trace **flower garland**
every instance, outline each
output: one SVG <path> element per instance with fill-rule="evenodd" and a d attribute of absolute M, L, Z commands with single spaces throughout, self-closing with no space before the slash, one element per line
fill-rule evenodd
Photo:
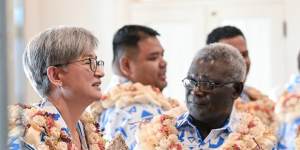
<path fill-rule="evenodd" d="M 18 135 L 22 137 L 27 143 L 32 145 L 38 149 L 49 149 L 64 150 L 66 149 L 75 150 L 77 149 L 66 129 L 61 127 L 57 121 L 59 116 L 56 114 L 50 113 L 38 108 L 32 106 L 26 105 L 19 105 L 15 105 L 9 106 L 9 110 L 11 115 L 9 122 L 9 135 Z M 81 118 L 87 138 L 87 142 L 89 149 L 98 150 L 104 150 L 105 142 L 102 137 L 99 131 L 99 126 L 93 118 L 88 113 L 84 113 L 84 114 Z"/>
<path fill-rule="evenodd" d="M 153 118 L 150 123 L 147 123 L 141 124 L 140 128 L 137 130 L 136 134 L 137 142 L 137 146 L 139 149 L 148 150 L 182 150 L 182 145 L 179 141 L 177 137 L 177 133 L 178 133 L 177 129 L 175 127 L 176 120 L 174 117 L 167 115 L 158 115 Z"/>
<path fill-rule="evenodd" d="M 298 93 L 284 93 L 280 98 L 277 104 L 276 105 L 275 111 L 276 111 L 279 121 L 287 123 L 291 123 L 292 122 L 296 119 L 300 117 L 300 111 L 299 113 L 300 105 L 300 94 Z M 300 126 L 297 127 L 297 128 L 295 140 L 295 146 L 296 150 L 300 150 Z"/>
<path fill-rule="evenodd" d="M 223 150 L 229 150 L 234 149 L 239 150 L 250 149 L 248 150 L 256 149 L 260 150 L 261 149 L 272 149 L 276 144 L 277 140 L 276 136 L 277 126 L 277 121 L 275 120 L 274 109 L 275 103 L 269 99 L 260 100 L 251 102 L 244 103 L 240 100 L 235 100 L 233 111 L 231 117 L 232 128 L 233 132 L 229 134 L 227 139 L 220 149 Z"/>
<path fill-rule="evenodd" d="M 138 103 L 143 104 L 154 104 L 164 109 L 165 110 L 169 110 L 176 107 L 180 106 L 180 105 L 177 100 L 176 100 L 163 96 L 159 89 L 148 85 L 148 86 L 143 85 L 140 83 L 123 83 L 125 84 L 120 84 L 115 87 L 111 90 L 104 96 L 103 95 L 102 101 L 93 103 L 90 107 L 90 109 L 94 116 L 99 116 L 102 111 L 108 108 L 112 107 L 123 108 L 132 104 Z"/>
<path fill-rule="evenodd" d="M 137 146 L 139 149 L 148 150 L 156 149 L 161 150 L 181 150 L 182 146 L 177 138 L 177 129 L 172 125 L 176 123 L 175 117 L 181 114 L 186 111 L 186 108 L 179 104 L 178 101 L 170 98 L 163 96 L 159 89 L 151 86 L 146 86 L 139 83 L 123 83 L 125 84 L 120 84 L 112 89 L 103 97 L 101 102 L 97 102 L 91 105 L 90 109 L 94 116 L 99 116 L 102 111 L 108 108 L 113 107 L 122 108 L 136 103 L 145 104 L 154 104 L 161 107 L 166 111 L 164 115 L 155 116 L 150 123 L 141 122 L 141 125 L 136 134 L 137 138 Z"/>
<path fill-rule="evenodd" d="M 80 118 L 80 119 L 84 126 L 85 133 L 87 136 L 87 143 L 89 147 L 89 149 L 94 150 L 105 150 L 105 146 L 106 142 L 102 137 L 103 136 L 100 131 L 99 129 L 99 125 L 96 121 L 94 117 L 89 113 L 88 112 L 84 112 Z"/>
<path fill-rule="evenodd" d="M 255 149 L 272 149 L 276 142 L 276 130 L 272 127 L 276 127 L 274 119 L 274 115 L 272 112 L 274 109 L 274 103 L 270 101 L 263 100 L 246 103 L 242 103 L 240 100 L 236 100 L 234 106 L 234 113 L 231 117 L 232 126 L 233 132 L 229 134 L 229 135 L 225 142 L 219 149 L 222 150 L 229 150 L 236 149 L 234 150 Z M 174 116 L 165 115 L 161 115 L 153 118 L 151 122 L 142 124 L 137 133 L 137 146 L 142 149 L 149 150 L 157 149 L 164 150 L 181 150 L 183 146 L 180 143 L 177 138 L 177 129 L 175 128 L 176 120 Z"/>
<path fill-rule="evenodd" d="M 298 94 L 287 93 L 287 94 L 281 96 L 276 106 L 276 108 L 275 110 L 278 116 L 278 119 L 283 122 L 292 122 L 292 121 L 300 116 L 300 111 L 299 113 L 300 105 L 300 95 Z"/>

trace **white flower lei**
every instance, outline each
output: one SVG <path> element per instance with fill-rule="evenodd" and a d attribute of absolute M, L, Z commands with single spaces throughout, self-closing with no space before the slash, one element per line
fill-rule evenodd
<path fill-rule="evenodd" d="M 175 126 L 176 120 L 177 119 L 173 117 L 168 115 L 158 115 L 153 118 L 150 123 L 141 124 L 140 128 L 136 131 L 137 146 L 139 149 L 148 150 L 182 150 L 182 145 L 179 141 L 177 135 L 178 132 Z"/>
<path fill-rule="evenodd" d="M 232 128 L 233 132 L 229 134 L 228 138 L 225 142 L 220 148 L 222 150 L 229 150 L 234 149 L 239 150 L 250 149 L 248 150 L 256 149 L 260 150 L 261 149 L 272 149 L 275 145 L 277 141 L 276 134 L 278 123 L 275 119 L 274 110 L 275 103 L 268 99 L 263 99 L 265 100 L 260 100 L 249 102 L 244 103 L 240 100 L 236 100 L 234 104 L 233 112 L 232 113 L 230 122 L 233 123 Z"/>
<path fill-rule="evenodd" d="M 233 132 L 229 134 L 228 138 L 225 142 L 219 149 L 222 150 L 229 150 L 234 149 L 238 150 L 251 149 L 270 149 L 274 146 L 276 142 L 275 130 L 276 125 L 274 120 L 274 113 L 271 112 L 274 110 L 274 103 L 271 101 L 259 101 L 246 103 L 242 103 L 239 99 L 235 101 L 234 108 L 235 113 L 230 120 L 236 124 L 232 124 Z M 145 123 L 141 125 L 137 132 L 136 139 L 137 137 L 137 146 L 142 149 L 149 150 L 157 149 L 162 150 L 179 150 L 183 147 L 176 137 L 178 132 L 175 126 L 176 122 L 175 115 L 171 116 L 167 115 L 161 115 L 156 117 L 149 123 Z M 176 145 L 176 147 L 170 148 L 170 145 Z M 168 134 L 164 134 L 166 129 Z"/>
<path fill-rule="evenodd" d="M 108 108 L 112 107 L 123 108 L 132 104 L 138 103 L 143 104 L 154 104 L 164 109 L 165 110 L 170 110 L 171 108 L 178 107 L 179 105 L 178 101 L 170 98 L 165 98 L 167 97 L 163 96 L 159 89 L 148 85 L 148 86 L 143 85 L 140 83 L 132 83 L 128 83 L 120 84 L 115 87 L 111 90 L 104 96 L 103 97 L 101 102 L 97 102 L 93 103 L 90 107 L 90 109 L 94 116 L 99 116 L 102 111 Z"/>
<path fill-rule="evenodd" d="M 166 149 L 175 150 L 181 150 L 182 148 L 181 144 L 178 142 L 177 135 L 177 129 L 173 126 L 171 124 L 175 123 L 175 117 L 180 114 L 186 111 L 186 108 L 180 105 L 177 100 L 172 99 L 164 97 L 158 88 L 155 88 L 151 86 L 146 86 L 139 83 L 126 83 L 118 85 L 111 90 L 103 97 L 101 102 L 97 102 L 91 105 L 90 109 L 94 116 L 99 116 L 102 111 L 108 108 L 113 107 L 122 108 L 130 105 L 135 103 L 146 104 L 154 104 L 161 107 L 165 110 L 169 110 L 164 115 L 160 115 L 153 118 L 152 124 L 141 123 L 142 128 L 147 130 L 140 132 L 138 130 L 137 137 L 138 143 L 142 145 L 142 148 L 139 147 L 139 149 L 148 150 L 150 147 L 145 146 L 145 142 L 149 139 L 147 135 L 153 135 L 152 133 L 158 133 L 156 136 L 160 135 L 160 138 L 157 137 L 157 139 L 160 143 L 155 144 L 157 150 L 162 150 Z M 145 134 L 144 132 L 151 128 L 154 129 L 152 126 L 158 125 L 158 120 L 160 120 L 162 124 L 158 127 L 154 128 L 162 131 L 159 134 L 156 130 L 152 130 L 151 134 Z"/>
<path fill-rule="evenodd" d="M 288 93 L 286 94 L 281 96 L 276 106 L 275 112 L 277 113 L 278 117 L 279 120 L 283 122 L 292 122 L 292 121 L 300 116 L 300 110 L 299 112 L 300 106 L 300 94 L 296 94 Z"/>
<path fill-rule="evenodd" d="M 300 117 L 300 111 L 299 113 L 300 105 L 300 93 L 285 93 L 285 94 L 281 96 L 277 104 L 276 103 L 276 107 L 275 111 L 277 114 L 279 121 L 287 123 L 291 123 L 292 122 L 296 119 Z M 297 127 L 297 128 L 295 140 L 295 146 L 296 150 L 300 150 L 300 126 Z"/>
<path fill-rule="evenodd" d="M 11 115 L 9 122 L 9 134 L 12 135 L 22 136 L 26 143 L 30 144 L 34 146 L 38 149 L 42 149 L 44 150 L 51 149 L 55 149 L 59 150 L 67 149 L 76 150 L 75 144 L 73 143 L 71 138 L 67 132 L 61 128 L 57 121 L 54 120 L 55 114 L 50 113 L 38 108 L 27 105 L 23 105 L 17 104 L 19 105 L 15 105 L 9 106 L 9 111 Z M 101 133 L 99 131 L 99 126 L 93 118 L 88 113 L 84 113 L 81 118 L 86 134 L 87 138 L 87 142 L 89 149 L 96 150 L 104 150 L 105 142 L 102 137 Z M 43 136 L 44 142 L 40 143 L 41 136 Z"/>

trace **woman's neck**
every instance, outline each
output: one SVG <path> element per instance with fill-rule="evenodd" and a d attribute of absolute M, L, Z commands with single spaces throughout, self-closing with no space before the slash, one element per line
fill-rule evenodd
<path fill-rule="evenodd" d="M 77 123 L 79 120 L 82 113 L 85 109 L 86 106 L 84 104 L 82 105 L 75 100 L 77 99 L 71 100 L 67 100 L 63 98 L 59 97 L 53 97 L 49 96 L 48 99 L 56 108 L 60 113 L 67 126 L 70 130 L 74 144 L 78 147 L 80 147 L 81 146 L 78 132 L 76 127 Z"/>
<path fill-rule="evenodd" d="M 53 98 L 49 97 L 48 99 L 58 110 L 62 116 L 62 117 L 67 124 L 69 126 L 70 126 L 74 127 L 78 121 L 81 115 L 85 108 L 85 107 L 78 105 L 78 104 L 75 100 L 74 102 L 70 101 L 60 98 Z"/>

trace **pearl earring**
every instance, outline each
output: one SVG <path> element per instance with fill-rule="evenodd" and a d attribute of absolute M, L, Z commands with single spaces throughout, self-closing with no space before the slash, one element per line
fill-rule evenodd
<path fill-rule="evenodd" d="M 62 83 L 61 81 L 58 85 L 61 89 L 62 86 Z"/>

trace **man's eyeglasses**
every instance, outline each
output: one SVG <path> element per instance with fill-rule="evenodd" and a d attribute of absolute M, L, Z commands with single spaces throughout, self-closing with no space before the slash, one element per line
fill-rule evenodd
<path fill-rule="evenodd" d="M 102 68 L 104 67 L 104 61 L 102 60 L 97 60 L 97 57 L 93 58 L 87 58 L 83 59 L 70 62 L 63 64 L 57 64 L 52 66 L 58 66 L 56 67 L 66 65 L 73 63 L 85 61 L 87 62 L 84 64 L 89 64 L 90 66 L 91 71 L 95 73 L 97 69 L 98 66 Z"/>
<path fill-rule="evenodd" d="M 221 83 L 210 81 L 198 81 L 187 77 L 182 80 L 184 87 L 190 90 L 194 90 L 195 89 L 205 92 L 210 92 L 216 88 L 218 87 L 222 87 L 230 84 L 244 84 L 241 82 L 229 82 Z"/>

